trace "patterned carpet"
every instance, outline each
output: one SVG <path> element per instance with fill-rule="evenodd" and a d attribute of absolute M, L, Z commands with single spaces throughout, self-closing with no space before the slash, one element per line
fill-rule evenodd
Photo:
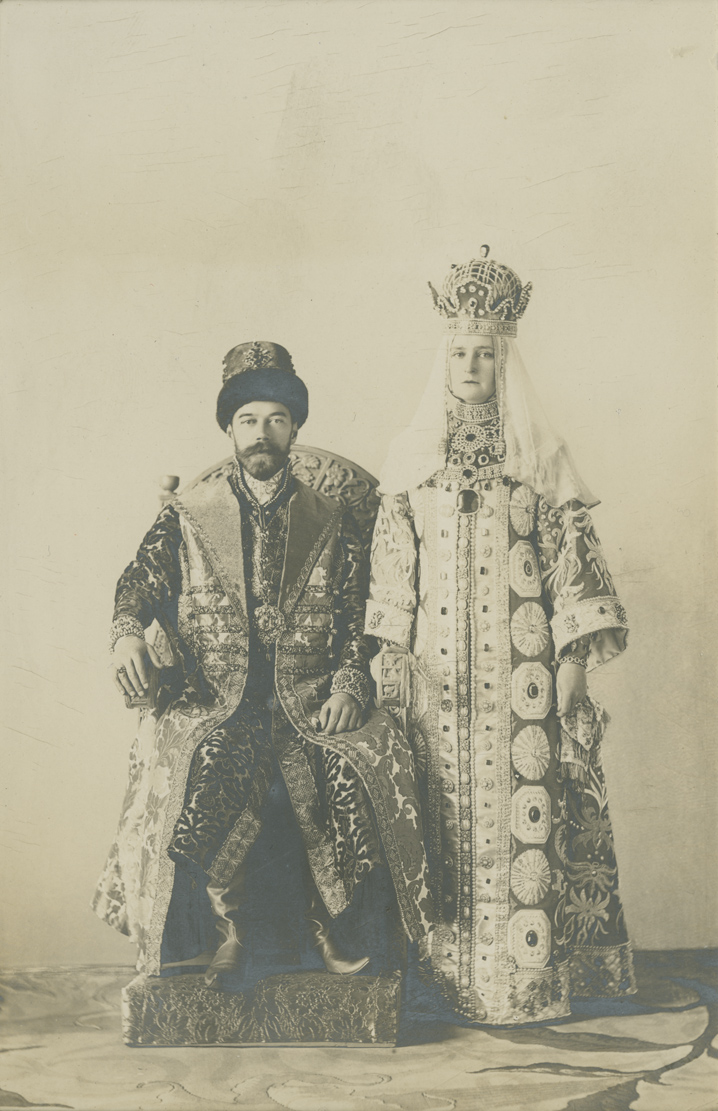
<path fill-rule="evenodd" d="M 0 1055 L 0 1108 L 70 1108 L 74 1111 L 217 1111 L 226 1107 L 256 1111 L 636 1111 L 718 1111 L 718 953 L 708 950 L 637 954 L 641 1001 L 621 1004 L 584 1003 L 571 1018 L 555 1024 L 510 1029 L 461 1027 L 429 1017 L 409 995 L 398 1049 L 291 1048 L 127 1049 L 120 1039 L 120 989 L 133 977 L 130 968 L 101 967 L 23 971 L 1 976 L 3 1049 Z"/>

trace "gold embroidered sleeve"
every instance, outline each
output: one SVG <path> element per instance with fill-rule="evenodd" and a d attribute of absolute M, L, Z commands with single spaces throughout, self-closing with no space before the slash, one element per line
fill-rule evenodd
<path fill-rule="evenodd" d="M 371 561 L 371 581 L 366 614 L 366 632 L 374 636 L 406 647 L 410 646 L 411 631 L 417 602 L 416 592 L 417 540 L 407 494 L 395 496 L 384 495 L 379 509 L 373 537 Z"/>
<path fill-rule="evenodd" d="M 536 524 L 539 559 L 544 589 L 553 608 L 551 624 L 557 658 L 572 643 L 583 637 L 589 637 L 588 670 L 606 662 L 625 649 L 628 628 L 625 610 L 617 596 L 604 554 L 588 510 L 576 500 L 559 507 L 550 506 L 544 498 L 539 498 Z"/>

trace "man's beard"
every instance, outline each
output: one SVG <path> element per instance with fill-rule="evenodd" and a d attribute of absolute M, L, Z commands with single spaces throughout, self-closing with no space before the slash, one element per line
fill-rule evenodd
<path fill-rule="evenodd" d="M 289 452 L 271 444 L 255 445 L 242 451 L 236 450 L 236 456 L 241 465 L 246 469 L 253 478 L 261 480 L 269 479 L 282 469 L 288 457 Z"/>

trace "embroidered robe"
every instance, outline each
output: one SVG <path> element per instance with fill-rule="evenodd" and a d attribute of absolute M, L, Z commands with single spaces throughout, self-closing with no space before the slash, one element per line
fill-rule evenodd
<path fill-rule="evenodd" d="M 241 501 L 230 485 L 231 471 L 220 471 L 170 501 L 182 533 L 176 548 L 176 588 L 157 560 L 133 602 L 145 622 L 152 616 L 162 627 L 156 646 L 181 667 L 181 680 L 161 691 L 157 710 L 144 710 L 130 760 L 130 777 L 117 835 L 92 904 L 100 917 L 139 943 L 139 971 L 159 973 L 163 935 L 173 888 L 176 855 L 184 849 L 178 833 L 185 832 L 192 760 L 208 739 L 233 728 L 238 711 L 246 726 L 246 694 L 266 693 L 256 674 L 256 638 L 250 617 L 257 600 L 245 573 Z M 356 877 L 355 863 L 341 842 L 347 816 L 323 809 L 315 774 L 317 754 L 346 770 L 345 780 L 358 780 L 362 793 L 355 817 L 359 824 L 369 814 L 392 877 L 404 928 L 411 938 L 422 938 L 428 929 L 431 907 L 411 749 L 389 715 L 373 709 L 361 729 L 331 737 L 316 732 L 310 718 L 329 695 L 337 669 L 360 669 L 367 650 L 361 633 L 365 558 L 355 525 L 340 505 L 293 478 L 276 608 L 277 640 L 271 651 L 272 678 L 267 731 L 292 802 L 314 881 L 331 915 L 338 915 L 348 904 Z M 254 768 L 246 804 L 220 845 L 214 845 L 208 874 L 217 882 L 227 882 L 259 834 L 261 805 L 269 786 L 266 762 Z"/>
<path fill-rule="evenodd" d="M 589 670 L 625 648 L 626 621 L 588 511 L 576 502 L 554 509 L 524 485 L 503 476 L 497 461 L 478 470 L 477 492 L 467 499 L 458 493 L 465 486 L 448 467 L 415 490 L 383 499 L 375 529 L 366 631 L 386 641 L 378 680 L 387 705 L 404 714 L 419 773 L 437 926 L 431 938 L 430 973 L 458 1013 L 479 1021 L 506 1025 L 568 1015 L 571 993 L 591 997 L 634 992 L 631 952 L 617 887 L 617 869 L 598 744 L 604 717 L 594 703 L 588 730 L 578 728 L 574 717 L 562 738 L 556 712 L 554 666 L 558 656 L 583 642 Z M 409 690 L 402 693 L 402 657 L 390 653 L 391 644 L 409 649 Z"/>

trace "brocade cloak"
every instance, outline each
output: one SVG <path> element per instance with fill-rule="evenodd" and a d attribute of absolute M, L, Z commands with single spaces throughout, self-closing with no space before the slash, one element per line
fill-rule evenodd
<path fill-rule="evenodd" d="M 182 528 L 171 573 L 158 566 L 121 612 L 132 613 L 157 631 L 155 647 L 180 678 L 161 691 L 157 710 L 143 710 L 130 758 L 130 776 L 119 827 L 93 902 L 97 915 L 139 943 L 138 969 L 154 975 L 160 971 L 162 937 L 173 888 L 175 864 L 168 851 L 185 803 L 193 758 L 205 741 L 235 715 L 253 681 L 253 631 L 242 539 L 242 503 L 230 486 L 230 469 L 219 471 L 170 500 Z M 278 636 L 272 649 L 271 740 L 294 810 L 314 880 L 329 912 L 335 916 L 348 906 L 352 883 L 340 856 L 336 823 L 328 822 L 319 800 L 313 755 L 317 752 L 346 768 L 347 776 L 358 779 L 392 878 L 403 926 L 410 939 L 425 938 L 432 915 L 413 756 L 405 739 L 388 713 L 372 709 L 361 729 L 331 737 L 316 732 L 310 719 L 329 695 L 337 670 L 357 667 L 356 638 L 361 632 L 365 559 L 351 515 L 335 502 L 293 479 L 275 618 Z M 227 882 L 259 834 L 259 811 L 269 784 L 253 775 L 250 799 L 207 869 L 214 882 Z"/>

